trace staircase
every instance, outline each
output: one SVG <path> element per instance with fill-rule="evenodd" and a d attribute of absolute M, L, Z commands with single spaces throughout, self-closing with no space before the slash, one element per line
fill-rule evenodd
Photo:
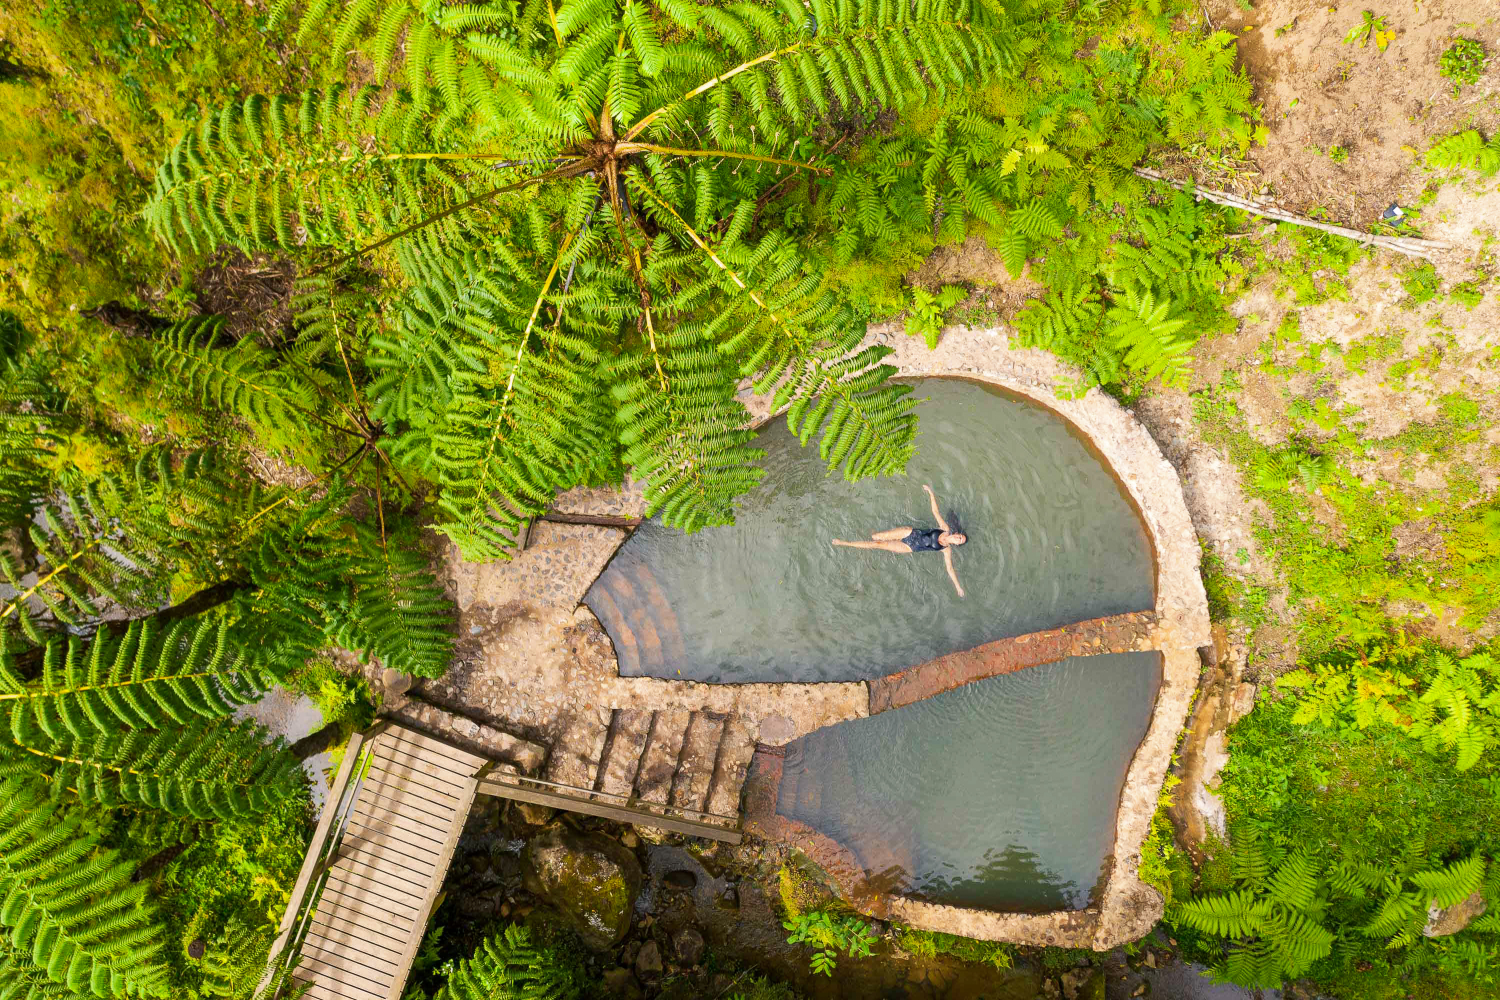
<path fill-rule="evenodd" d="M 594 612 L 614 643 L 621 676 L 670 676 L 687 663 L 687 653 L 677 617 L 658 581 L 648 566 L 627 556 L 616 558 L 594 583 L 584 600 Z"/>
<path fill-rule="evenodd" d="M 756 728 L 741 717 L 703 711 L 614 709 L 576 713 L 555 744 L 544 773 L 545 780 L 585 793 L 594 792 L 602 801 L 623 802 L 650 808 L 666 817 L 678 816 L 732 830 L 738 829 L 741 793 L 755 746 Z"/>

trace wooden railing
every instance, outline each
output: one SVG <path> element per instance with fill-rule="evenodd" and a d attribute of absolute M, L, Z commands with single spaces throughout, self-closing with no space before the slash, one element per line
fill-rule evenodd
<path fill-rule="evenodd" d="M 274 978 L 293 964 L 308 918 L 315 908 L 329 868 L 336 860 L 345 822 L 352 812 L 358 796 L 359 779 L 362 775 L 374 740 L 389 724 L 383 721 L 365 731 L 351 736 L 338 769 L 330 785 L 321 814 L 268 956 L 267 968 L 257 993 L 264 991 Z"/>
<path fill-rule="evenodd" d="M 480 779 L 478 793 L 617 821 L 650 826 L 689 836 L 702 837 L 738 845 L 742 839 L 738 816 L 728 816 L 651 802 L 637 798 L 565 785 L 502 771 L 492 771 Z"/>

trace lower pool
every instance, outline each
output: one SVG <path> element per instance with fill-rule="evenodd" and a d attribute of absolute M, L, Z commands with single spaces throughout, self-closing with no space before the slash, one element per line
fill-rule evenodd
<path fill-rule="evenodd" d="M 1163 672 L 1160 653 L 1146 652 L 1073 658 L 974 683 L 900 709 L 820 729 L 788 745 L 778 797 L 777 813 L 801 822 L 852 850 L 878 888 L 943 904 L 1000 910 L 1037 912 L 1087 907 L 1113 848 L 1115 815 L 1128 766 L 1148 727 Z"/>
<path fill-rule="evenodd" d="M 1150 609 L 1154 601 L 1152 555 L 1141 520 L 1113 477 L 1071 425 L 1046 408 L 969 379 L 937 378 L 914 381 L 921 432 L 905 477 L 884 477 L 853 484 L 827 473 L 814 447 L 802 448 L 778 418 L 758 436 L 767 472 L 761 484 L 744 499 L 735 524 L 687 535 L 648 521 L 628 539 L 585 598 L 614 641 L 622 673 L 718 682 L 851 680 L 873 678 L 988 641 L 1099 616 Z M 867 539 L 872 532 L 897 526 L 934 527 L 923 483 L 931 483 L 946 512 L 955 511 L 970 542 L 955 551 L 955 565 L 968 597 L 958 598 L 936 553 L 906 555 L 831 548 L 831 539 Z"/>

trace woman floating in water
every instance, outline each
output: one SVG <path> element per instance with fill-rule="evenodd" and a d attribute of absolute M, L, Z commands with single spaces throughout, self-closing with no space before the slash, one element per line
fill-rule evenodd
<path fill-rule="evenodd" d="M 936 498 L 929 484 L 923 486 L 931 501 L 934 518 L 939 525 L 938 529 L 920 530 L 909 527 L 899 527 L 873 533 L 871 541 L 858 541 L 832 540 L 832 545 L 864 549 L 876 549 L 901 554 L 942 551 L 948 574 L 961 598 L 966 595 L 957 578 L 952 559 L 952 547 L 964 544 L 967 539 L 961 531 L 953 529 L 941 515 Z"/>

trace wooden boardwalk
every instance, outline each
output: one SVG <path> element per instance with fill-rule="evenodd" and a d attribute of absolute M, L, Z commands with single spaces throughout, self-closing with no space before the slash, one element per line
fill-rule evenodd
<path fill-rule="evenodd" d="M 398 725 L 386 724 L 350 743 L 295 889 L 273 956 L 292 945 L 301 957 L 292 976 L 310 985 L 306 996 L 315 1000 L 399 1000 L 481 778 L 490 764 L 483 758 Z"/>
<path fill-rule="evenodd" d="M 310 1000 L 401 1000 L 410 970 L 476 795 L 485 794 L 736 844 L 740 842 L 738 801 L 754 739 L 743 721 L 711 713 L 614 711 L 608 726 L 596 721 L 584 743 L 599 743 L 598 760 L 589 761 L 571 752 L 552 754 L 558 781 L 533 777 L 389 719 L 350 738 L 271 950 L 263 988 L 290 966 L 292 978 L 306 985 Z"/>

